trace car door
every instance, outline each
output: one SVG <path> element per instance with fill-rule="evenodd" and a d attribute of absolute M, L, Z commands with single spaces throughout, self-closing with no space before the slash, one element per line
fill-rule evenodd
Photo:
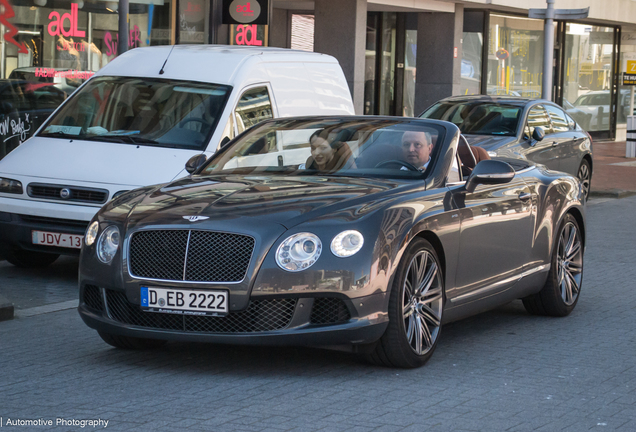
<path fill-rule="evenodd" d="M 529 160 L 535 163 L 545 165 L 549 168 L 555 170 L 559 170 L 559 166 L 557 150 L 552 136 L 553 132 L 550 119 L 543 105 L 538 104 L 531 107 L 528 111 L 523 134 L 523 140 L 521 144 L 522 150 L 522 154 Z M 532 138 L 535 127 L 542 127 L 546 135 L 543 140 L 537 141 Z"/>
<path fill-rule="evenodd" d="M 550 118 L 552 126 L 553 133 L 545 137 L 550 142 L 553 149 L 553 155 L 558 161 L 556 169 L 567 172 L 568 164 L 567 159 L 571 157 L 574 144 L 575 136 L 574 131 L 570 131 L 566 115 L 562 109 L 552 104 L 545 104 L 544 106 Z"/>
<path fill-rule="evenodd" d="M 480 296 L 495 294 L 509 288 L 518 279 L 530 257 L 532 246 L 532 236 L 533 226 L 531 217 L 534 199 L 529 188 L 521 177 L 515 176 L 511 182 L 497 185 L 479 185 L 472 193 L 465 190 L 465 183 L 453 183 L 448 186 L 460 216 L 460 244 L 455 279 L 455 294 L 451 300 L 455 305 L 471 301 Z"/>

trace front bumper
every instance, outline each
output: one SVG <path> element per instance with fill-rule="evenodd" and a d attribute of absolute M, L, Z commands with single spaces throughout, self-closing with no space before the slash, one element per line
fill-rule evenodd
<path fill-rule="evenodd" d="M 36 245 L 32 241 L 32 231 L 36 230 L 57 233 L 84 235 L 89 222 L 78 220 L 69 220 L 46 217 L 12 213 L 0 212 L 0 257 L 5 257 L 15 250 L 24 250 L 49 253 L 71 255 L 79 255 L 81 249 L 75 249 L 60 247 Z"/>
<path fill-rule="evenodd" d="M 175 315 L 143 312 L 138 305 L 131 302 L 123 291 L 102 288 L 92 285 L 82 285 L 80 292 L 80 304 L 78 309 L 81 317 L 88 326 L 99 331 L 126 336 L 169 340 L 231 344 L 314 346 L 352 345 L 372 343 L 381 337 L 388 324 L 386 292 L 352 299 L 342 294 L 318 295 L 314 297 L 306 293 L 252 297 L 247 308 L 241 311 L 232 311 L 226 317 L 208 317 Z"/>

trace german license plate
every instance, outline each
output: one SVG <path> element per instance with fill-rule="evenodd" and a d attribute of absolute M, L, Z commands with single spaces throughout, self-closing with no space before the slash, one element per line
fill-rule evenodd
<path fill-rule="evenodd" d="M 202 315 L 215 316 L 226 315 L 228 312 L 229 292 L 225 290 L 194 290 L 157 288 L 155 287 L 141 287 L 141 307 L 143 311 L 174 314 L 189 315 Z"/>
<path fill-rule="evenodd" d="M 80 235 L 38 231 L 32 231 L 32 243 L 40 245 L 63 247 L 68 248 L 81 249 L 84 236 Z"/>

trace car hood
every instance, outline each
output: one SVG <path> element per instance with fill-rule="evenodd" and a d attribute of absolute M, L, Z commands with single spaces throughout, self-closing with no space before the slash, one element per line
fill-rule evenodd
<path fill-rule="evenodd" d="M 24 175 L 59 181 L 127 185 L 133 188 L 151 184 L 164 183 L 173 179 L 183 170 L 187 160 L 199 151 L 103 142 L 40 137 L 36 136 L 31 138 L 7 155 L 0 163 L 0 172 L 9 175 Z"/>
<path fill-rule="evenodd" d="M 308 176 L 303 177 L 261 176 L 228 176 L 188 177 L 156 188 L 137 199 L 134 206 L 129 206 L 127 230 L 149 226 L 183 224 L 194 227 L 200 221 L 202 226 L 212 222 L 216 228 L 232 231 L 239 227 L 255 228 L 267 225 L 279 225 L 288 229 L 307 220 L 331 216 L 347 208 L 346 217 L 350 220 L 363 217 L 378 208 L 380 204 L 400 196 L 400 191 L 410 190 L 418 186 L 412 182 L 395 180 Z M 113 209 L 117 214 L 123 212 Z"/>
<path fill-rule="evenodd" d="M 483 148 L 486 150 L 494 150 L 508 143 L 516 141 L 516 137 L 508 136 L 479 135 L 466 134 L 464 136 L 470 145 L 475 145 Z"/>

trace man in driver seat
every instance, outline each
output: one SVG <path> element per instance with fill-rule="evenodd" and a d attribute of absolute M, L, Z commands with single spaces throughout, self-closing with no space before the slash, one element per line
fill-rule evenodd
<path fill-rule="evenodd" d="M 401 142 L 403 155 L 403 160 L 421 170 L 425 170 L 429 164 L 433 145 L 430 133 L 419 131 L 406 131 L 402 136 Z M 401 169 L 407 169 L 405 166 Z"/>

